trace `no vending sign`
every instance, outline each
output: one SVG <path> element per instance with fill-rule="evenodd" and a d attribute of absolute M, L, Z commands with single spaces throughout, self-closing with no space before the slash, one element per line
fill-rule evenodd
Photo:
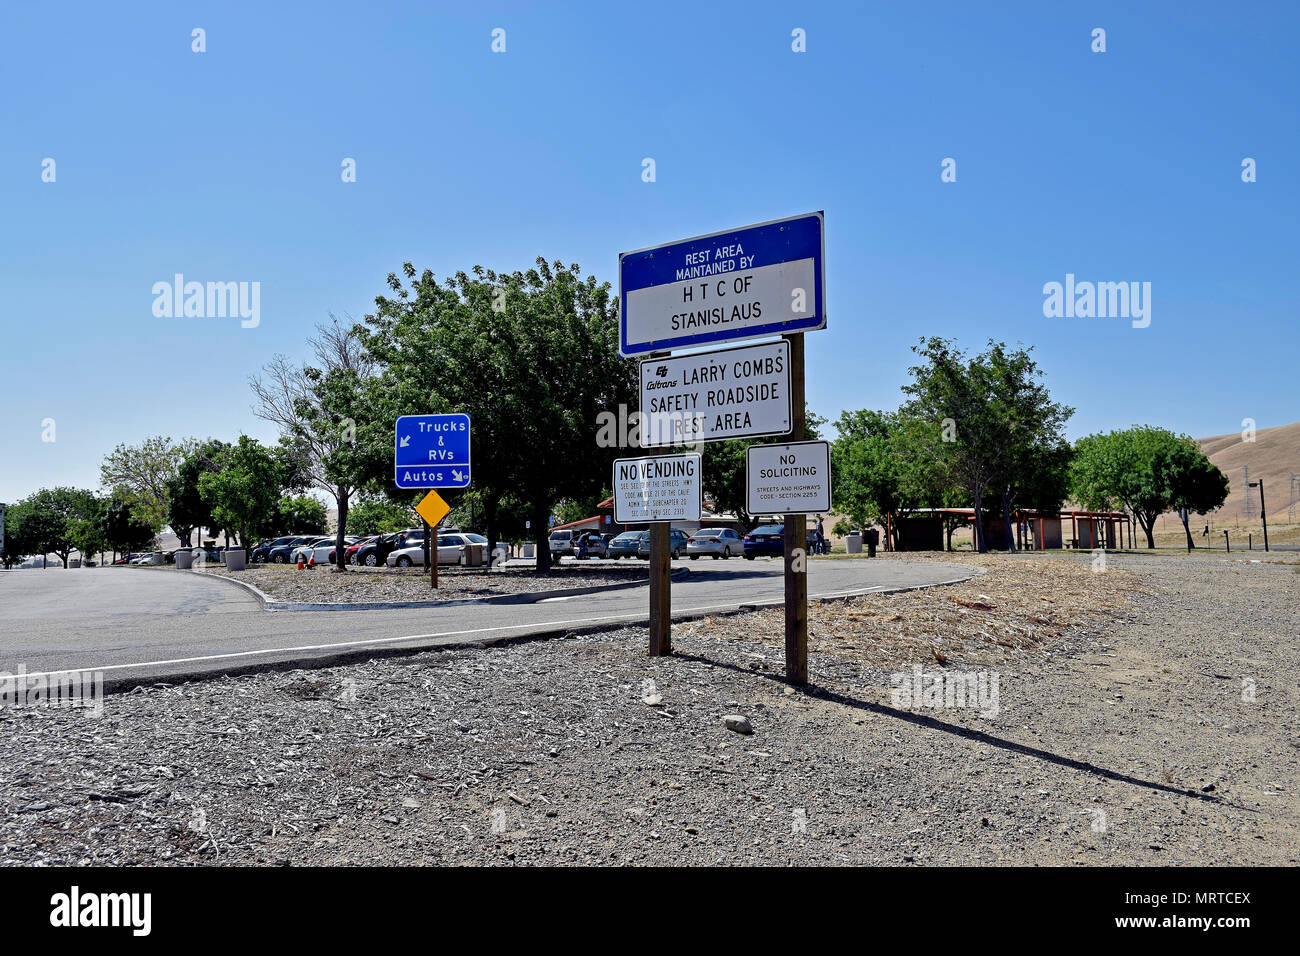
<path fill-rule="evenodd" d="M 615 521 L 624 524 L 699 520 L 702 512 L 702 457 L 698 454 L 681 454 L 614 460 L 613 471 Z"/>

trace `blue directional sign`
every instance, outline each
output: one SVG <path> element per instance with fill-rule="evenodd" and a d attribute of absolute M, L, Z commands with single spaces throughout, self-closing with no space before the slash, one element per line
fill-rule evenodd
<path fill-rule="evenodd" d="M 651 352 L 825 328 L 824 229 L 823 214 L 818 212 L 689 239 L 620 255 L 620 355 L 629 357 Z"/>
<path fill-rule="evenodd" d="M 470 461 L 470 418 L 468 414 L 454 414 L 401 416 L 396 420 L 395 439 L 395 482 L 397 487 L 405 489 L 434 488 L 465 488 L 471 484 Z"/>

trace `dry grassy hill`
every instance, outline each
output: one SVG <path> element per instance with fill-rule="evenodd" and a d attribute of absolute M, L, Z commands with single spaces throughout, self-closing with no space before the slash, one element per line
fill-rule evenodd
<path fill-rule="evenodd" d="M 1256 431 L 1253 442 L 1243 441 L 1241 433 L 1198 439 L 1199 444 L 1215 465 L 1228 475 L 1231 483 L 1229 496 L 1220 513 L 1223 518 L 1245 517 L 1246 467 L 1251 481 L 1263 478 L 1269 520 L 1285 521 L 1291 500 L 1291 476 L 1300 474 L 1300 422 Z M 1259 514 L 1259 491 L 1251 488 L 1250 516 L 1257 521 Z"/>
<path fill-rule="evenodd" d="M 1295 522 L 1300 522 L 1300 481 L 1295 484 L 1296 498 L 1292 512 L 1292 475 L 1300 475 L 1300 422 L 1256 431 L 1253 442 L 1243 440 L 1242 434 L 1236 433 L 1197 439 L 1198 443 L 1213 463 L 1228 476 L 1230 483 L 1229 494 L 1224 506 L 1207 518 L 1213 528 L 1237 528 L 1259 534 L 1260 526 L 1259 488 L 1249 489 L 1249 508 L 1246 508 L 1247 468 L 1251 482 L 1263 478 L 1271 537 L 1281 541 L 1284 527 L 1294 522 L 1288 518 L 1291 511 Z M 1177 517 L 1171 514 L 1163 516 L 1157 524 L 1157 531 L 1168 534 L 1181 527 Z M 1207 519 L 1193 518 L 1193 524 L 1203 527 Z"/>

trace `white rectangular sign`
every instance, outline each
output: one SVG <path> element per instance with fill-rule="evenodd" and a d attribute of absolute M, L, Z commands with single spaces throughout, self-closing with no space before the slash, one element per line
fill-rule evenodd
<path fill-rule="evenodd" d="M 831 484 L 829 443 L 823 440 L 799 443 L 752 445 L 747 448 L 747 511 L 752 515 L 812 513 L 829 511 L 831 507 Z"/>
<path fill-rule="evenodd" d="M 745 437 L 788 434 L 791 423 L 789 342 L 779 342 L 641 362 L 640 444 L 644 447 L 664 447 Z"/>
<path fill-rule="evenodd" d="M 825 328 L 823 215 L 819 212 L 723 231 L 620 255 L 620 354 L 627 357 L 703 345 Z"/>
<path fill-rule="evenodd" d="M 681 454 L 615 460 L 613 466 L 613 481 L 615 522 L 625 524 L 700 520 L 702 507 L 702 459 L 700 454 Z"/>

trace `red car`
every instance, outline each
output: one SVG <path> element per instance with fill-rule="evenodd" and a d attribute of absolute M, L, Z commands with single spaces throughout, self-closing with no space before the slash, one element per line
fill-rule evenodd
<path fill-rule="evenodd" d="M 345 562 L 350 565 L 358 565 L 357 552 L 364 546 L 372 543 L 380 536 L 374 535 L 369 537 L 364 538 L 349 546 L 345 550 Z"/>

